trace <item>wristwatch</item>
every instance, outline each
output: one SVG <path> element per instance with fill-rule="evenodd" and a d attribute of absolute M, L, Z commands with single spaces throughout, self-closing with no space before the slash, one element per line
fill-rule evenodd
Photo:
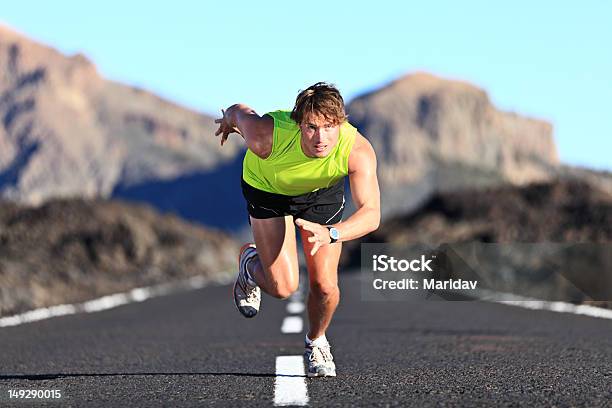
<path fill-rule="evenodd" d="M 338 230 L 335 228 L 331 226 L 325 226 L 328 228 L 329 232 L 330 239 L 330 243 L 334 243 L 338 241 L 340 239 L 340 235 Z"/>

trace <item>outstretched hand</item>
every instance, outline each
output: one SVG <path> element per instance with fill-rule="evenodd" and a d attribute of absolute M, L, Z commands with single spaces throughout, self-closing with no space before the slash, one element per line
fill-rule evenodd
<path fill-rule="evenodd" d="M 308 242 L 315 243 L 310 253 L 311 257 L 315 254 L 321 246 L 325 245 L 330 244 L 331 240 L 329 233 L 329 229 L 322 225 L 299 218 L 295 220 L 295 224 L 304 230 L 310 232 L 311 236 L 308 238 Z"/>
<path fill-rule="evenodd" d="M 241 134 L 240 130 L 236 126 L 232 126 L 228 118 L 224 109 L 221 109 L 222 113 L 222 118 L 216 119 L 215 122 L 219 124 L 219 127 L 215 133 L 215 136 L 222 135 L 221 140 L 221 147 L 225 143 L 230 133 L 236 133 Z"/>

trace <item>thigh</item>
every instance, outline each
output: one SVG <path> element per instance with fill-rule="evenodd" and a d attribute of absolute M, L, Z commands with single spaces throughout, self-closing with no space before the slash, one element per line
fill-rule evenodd
<path fill-rule="evenodd" d="M 316 284 L 322 286 L 337 286 L 337 273 L 338 265 L 342 248 L 342 242 L 321 246 L 316 253 L 311 256 L 310 253 L 314 243 L 308 242 L 308 238 L 312 233 L 300 229 L 300 234 L 307 265 L 309 277 L 309 281 L 311 285 Z"/>
<path fill-rule="evenodd" d="M 285 216 L 263 219 L 259 219 L 250 217 L 252 230 L 258 254 L 267 278 L 274 282 L 286 284 L 291 283 L 297 284 L 299 278 L 295 228 L 292 216 Z"/>

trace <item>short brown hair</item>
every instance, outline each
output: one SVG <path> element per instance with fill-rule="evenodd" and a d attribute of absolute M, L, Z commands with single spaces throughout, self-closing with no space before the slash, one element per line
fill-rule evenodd
<path fill-rule="evenodd" d="M 303 90 L 302 89 L 296 99 L 295 105 L 291 113 L 291 119 L 300 124 L 307 114 L 316 114 L 321 115 L 332 122 L 336 126 L 347 120 L 348 116 L 345 112 L 344 101 L 339 91 L 333 84 L 329 84 L 325 82 L 319 82 Z"/>

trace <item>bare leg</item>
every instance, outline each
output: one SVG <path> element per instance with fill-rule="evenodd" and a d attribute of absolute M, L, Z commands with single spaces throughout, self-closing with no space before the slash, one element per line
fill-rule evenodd
<path fill-rule="evenodd" d="M 311 235 L 306 231 L 300 230 L 301 237 L 309 275 L 309 281 L 310 287 L 308 299 L 308 312 L 310 327 L 307 335 L 311 339 L 315 339 L 323 335 L 328 327 L 339 302 L 340 297 L 337 276 L 337 271 L 342 245 L 341 243 L 322 246 L 313 257 L 310 254 L 313 244 L 306 239 Z"/>
<path fill-rule="evenodd" d="M 292 215 L 267 219 L 256 219 L 251 217 L 251 224 L 258 255 L 248 266 L 251 275 L 260 288 L 269 295 L 279 298 L 287 298 L 297 289 L 299 282 L 299 276 L 295 232 Z"/>

